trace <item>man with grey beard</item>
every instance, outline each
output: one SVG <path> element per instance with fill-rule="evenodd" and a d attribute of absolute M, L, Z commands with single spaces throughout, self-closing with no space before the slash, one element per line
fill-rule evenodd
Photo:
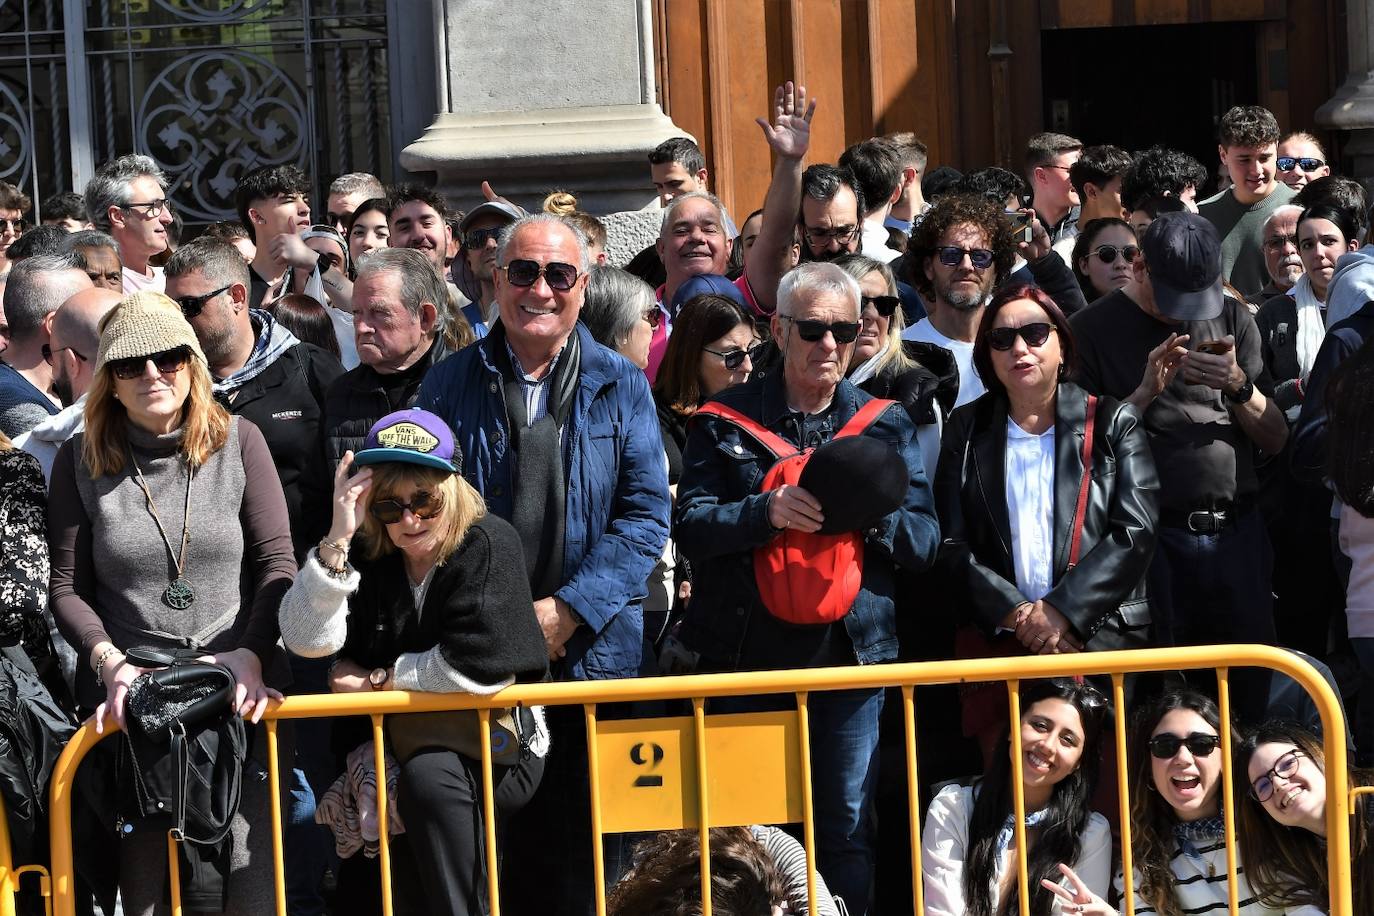
<path fill-rule="evenodd" d="M 1297 222 L 1303 208 L 1295 204 L 1279 206 L 1263 224 L 1262 240 L 1266 269 L 1270 282 L 1265 286 L 1257 300 L 1261 304 L 1276 296 L 1288 293 L 1303 273 L 1304 269 L 1299 253 L 1297 237 Z"/>
<path fill-rule="evenodd" d="M 928 315 L 903 332 L 904 339 L 933 343 L 952 351 L 958 364 L 960 382 L 956 406 L 975 400 L 985 389 L 972 363 L 973 344 L 983 311 L 998 284 L 1008 275 L 1016 254 L 1009 222 L 1003 218 L 1002 209 L 980 194 L 952 194 L 941 197 L 915 229 L 908 246 L 908 257 L 914 257 L 921 269 L 916 278 L 918 288 L 927 306 Z M 1049 241 L 1042 228 L 1037 237 L 1048 251 Z"/>

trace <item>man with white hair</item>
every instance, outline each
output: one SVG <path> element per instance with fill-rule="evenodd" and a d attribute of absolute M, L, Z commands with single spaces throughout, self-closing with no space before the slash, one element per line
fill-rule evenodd
<path fill-rule="evenodd" d="M 385 196 L 385 190 L 380 180 L 374 175 L 364 172 L 354 172 L 339 176 L 330 185 L 327 200 L 327 223 L 343 234 L 348 232 L 353 213 L 364 201 Z"/>
<path fill-rule="evenodd" d="M 69 256 L 39 255 L 19 261 L 8 274 L 3 303 L 9 338 L 4 364 L 0 364 L 0 430 L 12 440 L 57 413 L 61 405 L 53 391 L 53 373 L 50 335 L 55 313 L 70 296 L 92 286 L 91 281 Z"/>
<path fill-rule="evenodd" d="M 774 454 L 733 419 L 700 411 L 690 429 L 677 498 L 674 537 L 693 567 L 693 595 L 679 634 L 684 647 L 700 656 L 697 670 L 726 671 L 868 664 L 895 660 L 897 651 L 894 575 L 897 567 L 917 573 L 931 565 L 939 542 L 938 527 L 913 423 L 898 403 L 877 401 L 879 411 L 866 430 L 884 444 L 875 477 L 887 472 L 897 477 L 895 510 L 885 505 L 866 518 L 843 519 L 849 508 L 868 499 L 851 488 L 840 500 L 787 483 L 762 493 L 758 485 L 775 461 Z M 715 401 L 798 449 L 823 448 L 873 400 L 844 377 L 861 324 L 859 284 L 836 265 L 813 261 L 793 269 L 780 282 L 772 330 L 782 355 L 782 370 L 723 391 Z M 809 705 L 818 869 L 854 915 L 867 912 L 874 857 L 873 813 L 882 690 L 855 690 L 812 695 Z M 828 522 L 861 538 L 862 580 L 851 605 L 833 622 L 798 626 L 782 621 L 765 602 L 752 558 L 788 531 L 816 533 Z M 713 711 L 757 711 L 782 708 L 773 698 L 745 698 L 713 703 Z M 842 475 L 870 479 L 865 465 Z"/>
<path fill-rule="evenodd" d="M 127 294 L 143 289 L 163 290 L 165 284 L 161 269 L 150 264 L 150 259 L 168 248 L 167 228 L 173 221 L 173 212 L 167 196 L 167 179 L 152 157 L 139 154 L 126 154 L 100 167 L 85 189 L 87 215 L 94 228 L 107 233 L 116 241 L 123 274 L 123 292 Z"/>
<path fill-rule="evenodd" d="M 1297 222 L 1303 208 L 1295 204 L 1286 204 L 1279 207 L 1267 218 L 1262 229 L 1262 240 L 1266 269 L 1269 280 L 1257 300 L 1261 304 L 1278 295 L 1288 294 L 1305 270 L 1298 250 Z"/>

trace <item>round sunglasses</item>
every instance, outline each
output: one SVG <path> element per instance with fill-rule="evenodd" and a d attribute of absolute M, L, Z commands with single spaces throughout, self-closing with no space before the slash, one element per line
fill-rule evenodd
<path fill-rule="evenodd" d="M 999 327 L 988 330 L 986 337 L 989 345 L 993 350 L 1004 351 L 1010 350 L 1019 335 L 1029 347 L 1038 347 L 1044 345 L 1052 332 L 1056 330 L 1053 325 L 1045 322 L 1036 322 L 1016 327 Z"/>
<path fill-rule="evenodd" d="M 405 503 L 393 498 L 375 500 L 369 507 L 369 513 L 378 521 L 386 525 L 394 524 L 402 520 L 405 512 L 409 511 L 418 519 L 427 520 L 433 518 L 442 511 L 444 504 L 442 494 L 423 490 L 419 490 L 413 494 L 409 503 Z"/>
<path fill-rule="evenodd" d="M 1184 736 L 1166 733 L 1153 736 L 1148 743 L 1150 753 L 1155 759 L 1170 760 L 1176 756 L 1180 748 L 1186 746 L 1193 757 L 1208 757 L 1220 746 L 1220 737 L 1214 734 L 1194 732 Z"/>
<path fill-rule="evenodd" d="M 1113 264 L 1120 255 L 1129 263 L 1134 261 L 1140 255 L 1140 248 L 1135 245 L 1117 246 L 1105 244 L 1093 249 L 1092 253 L 1104 264 Z"/>

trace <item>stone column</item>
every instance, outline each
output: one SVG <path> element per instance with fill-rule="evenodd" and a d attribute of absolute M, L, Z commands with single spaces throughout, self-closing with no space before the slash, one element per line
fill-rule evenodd
<path fill-rule="evenodd" d="M 1374 185 L 1374 0 L 1347 0 L 1348 77 L 1332 98 L 1315 112 L 1315 121 L 1325 127 L 1350 132 L 1350 137 L 1344 148 L 1345 153 L 1352 158 L 1353 174 L 1368 188 Z"/>
<path fill-rule="evenodd" d="M 536 206 L 554 186 L 574 192 L 582 209 L 595 213 L 641 209 L 655 200 L 646 153 L 664 139 L 687 134 L 672 123 L 655 101 L 654 60 L 650 0 L 433 0 L 439 111 L 432 125 L 402 152 L 400 162 L 409 172 L 436 172 L 438 186 L 456 206 L 466 209 L 481 201 L 480 182 L 487 179 L 499 193 L 527 206 Z"/>

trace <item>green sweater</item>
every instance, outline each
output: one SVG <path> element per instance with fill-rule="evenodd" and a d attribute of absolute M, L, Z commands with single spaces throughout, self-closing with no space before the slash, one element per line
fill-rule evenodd
<path fill-rule="evenodd" d="M 1260 292 L 1269 281 L 1263 253 L 1263 225 L 1275 208 L 1291 202 L 1296 192 L 1280 181 L 1267 197 L 1248 206 L 1240 203 L 1229 188 L 1198 204 L 1199 213 L 1215 226 L 1222 242 L 1222 276 L 1250 302 L 1260 305 Z"/>

